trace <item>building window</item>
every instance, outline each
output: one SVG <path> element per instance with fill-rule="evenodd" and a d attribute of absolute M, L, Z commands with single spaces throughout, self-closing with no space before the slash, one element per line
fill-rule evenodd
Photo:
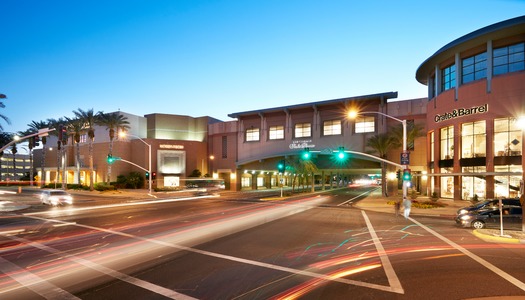
<path fill-rule="evenodd" d="M 341 120 L 332 120 L 328 121 L 324 121 L 323 124 L 323 134 L 324 136 L 337 135 L 341 135 L 342 131 L 342 127 Z"/>
<path fill-rule="evenodd" d="M 284 139 L 284 126 L 280 125 L 278 126 L 271 126 L 269 129 L 269 139 L 272 140 L 280 140 Z"/>
<path fill-rule="evenodd" d="M 479 122 L 463 123 L 461 132 L 462 140 L 462 151 L 461 158 L 482 157 L 486 157 L 486 126 L 485 121 L 477 121 Z"/>
<path fill-rule="evenodd" d="M 476 195 L 480 199 L 485 199 L 486 195 L 486 178 L 479 176 L 462 176 L 462 200 L 472 200 Z M 482 173 L 486 172 L 486 166 L 477 166 L 475 167 L 463 167 L 462 170 L 463 173 Z"/>
<path fill-rule="evenodd" d="M 227 158 L 228 154 L 227 156 L 228 149 L 227 144 L 228 146 L 227 141 L 227 136 L 222 136 L 222 158 Z"/>
<path fill-rule="evenodd" d="M 477 55 L 466 58 L 462 60 L 462 83 L 464 84 L 473 81 L 488 77 L 487 76 L 487 53 L 485 52 Z"/>
<path fill-rule="evenodd" d="M 503 175 L 499 176 L 494 176 L 494 190 L 496 198 L 502 197 L 506 198 L 510 198 L 519 197 L 518 193 L 520 189 L 520 184 L 521 176 L 517 175 Z M 501 173 L 505 172 L 512 173 L 521 173 L 521 166 L 513 165 L 506 165 L 504 166 L 494 166 L 494 171 L 497 173 Z"/>
<path fill-rule="evenodd" d="M 375 118 L 372 116 L 360 116 L 356 118 L 355 123 L 355 133 L 360 133 L 375 132 Z"/>
<path fill-rule="evenodd" d="M 454 130 L 453 126 L 447 126 L 449 127 L 441 128 L 440 143 L 440 159 L 442 160 L 449 159 L 453 159 L 454 155 Z"/>
<path fill-rule="evenodd" d="M 525 70 L 525 56 L 524 51 L 525 47 L 525 43 L 519 43 L 513 45 L 494 49 L 493 54 L 493 74 L 496 75 Z"/>
<path fill-rule="evenodd" d="M 452 176 L 448 176 L 444 175 L 440 177 L 441 183 L 441 187 L 440 194 L 442 198 L 453 198 L 454 194 L 454 177 Z M 452 168 L 441 168 L 440 172 L 443 174 L 450 173 L 452 172 Z"/>
<path fill-rule="evenodd" d="M 311 123 L 300 123 L 295 125 L 295 136 L 296 138 L 311 137 Z"/>
<path fill-rule="evenodd" d="M 250 128 L 246 130 L 246 140 L 247 142 L 252 141 L 259 141 L 260 139 L 260 132 L 259 128 Z"/>
<path fill-rule="evenodd" d="M 494 156 L 517 156 L 521 155 L 522 136 L 522 132 L 517 123 L 516 119 L 512 118 L 504 118 L 500 119 L 494 119 Z"/>
<path fill-rule="evenodd" d="M 455 87 L 456 83 L 456 69 L 455 65 L 452 65 L 443 69 L 442 70 L 442 91 L 445 91 Z"/>
<path fill-rule="evenodd" d="M 430 161 L 435 161 L 434 156 L 434 132 L 431 132 L 430 135 Z"/>

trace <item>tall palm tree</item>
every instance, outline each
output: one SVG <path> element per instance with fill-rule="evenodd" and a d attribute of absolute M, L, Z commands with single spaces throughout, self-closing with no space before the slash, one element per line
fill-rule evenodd
<path fill-rule="evenodd" d="M 418 124 L 413 122 L 407 122 L 407 150 L 414 149 L 414 145 L 415 139 L 419 137 L 424 136 L 424 127 L 422 124 Z M 389 131 L 391 135 L 394 139 L 395 148 L 402 147 L 403 143 L 403 127 L 401 123 L 399 125 L 391 127 Z"/>
<path fill-rule="evenodd" d="M 377 155 L 381 158 L 386 159 L 388 151 L 396 147 L 396 140 L 389 134 L 384 133 L 382 134 L 378 134 L 371 137 L 367 140 L 366 146 L 370 148 L 372 153 Z M 383 196 L 387 197 L 388 195 L 386 187 L 386 163 L 381 162 L 381 171 L 382 179 L 381 181 Z"/>
<path fill-rule="evenodd" d="M 84 130 L 87 130 L 89 142 L 89 156 L 90 178 L 90 191 L 94 190 L 93 180 L 94 180 L 93 172 L 94 174 L 93 159 L 93 144 L 95 136 L 95 130 L 94 126 L 96 125 L 103 114 L 104 113 L 100 111 L 96 113 L 91 109 L 85 111 L 79 108 L 78 110 L 73 112 L 77 118 L 83 122 Z"/>
<path fill-rule="evenodd" d="M 12 141 L 12 134 L 10 133 L 4 132 L 0 132 L 0 147 L 4 147 L 5 146 Z M 2 174 L 1 172 L 2 168 L 1 161 L 0 162 L 0 182 L 2 179 Z M 4 153 L 2 150 L 0 153 L 0 160 L 3 155 Z"/>
<path fill-rule="evenodd" d="M 67 134 L 72 136 L 72 141 L 76 146 L 76 176 L 77 180 L 76 184 L 80 184 L 80 145 L 81 135 L 84 129 L 84 121 L 80 119 L 76 119 L 67 117 L 65 117 L 67 130 Z"/>
<path fill-rule="evenodd" d="M 15 143 L 14 142 L 11 146 L 11 152 L 13 156 L 13 177 L 16 176 L 16 155 L 18 151 L 17 150 L 17 144 Z"/>
<path fill-rule="evenodd" d="M 0 114 L 0 118 L 4 120 L 7 124 L 11 124 L 9 118 L 2 114 Z M 0 94 L 0 99 L 7 99 L 6 95 L 4 94 Z M 1 101 L 0 102 L 0 108 L 5 108 L 5 104 Z M 0 130 L 4 131 L 3 130 L 3 127 L 0 123 Z"/>
<path fill-rule="evenodd" d="M 126 131 L 130 128 L 128 120 L 127 122 L 127 118 L 118 112 L 114 112 L 112 113 L 108 113 L 101 115 L 101 117 L 98 124 L 106 127 L 106 130 L 109 130 L 109 136 L 110 140 L 109 147 L 109 155 L 112 155 L 113 147 L 113 142 L 117 132 L 120 131 Z M 111 164 L 107 164 L 108 168 L 107 175 L 108 173 L 107 180 L 108 184 L 110 183 L 111 171 Z"/>
<path fill-rule="evenodd" d="M 55 181 L 55 188 L 58 181 L 60 177 L 61 158 L 64 157 L 64 163 L 65 161 L 65 146 L 67 146 L 68 135 L 63 133 L 62 129 L 67 127 L 67 122 L 63 117 L 58 119 L 48 119 L 47 121 L 50 126 L 56 129 L 50 133 L 57 136 L 57 169 Z M 65 176 L 63 176 L 62 185 L 63 190 L 66 188 L 65 183 Z M 64 168 L 65 171 L 65 165 Z"/>
<path fill-rule="evenodd" d="M 41 177 L 40 179 L 41 183 L 40 184 L 42 188 L 45 184 L 45 169 L 44 171 L 45 165 L 46 155 L 47 151 L 46 147 L 47 141 L 47 136 L 42 136 L 41 139 L 43 147 L 42 149 L 41 166 Z M 31 131 L 36 132 L 41 129 L 49 128 L 50 126 L 50 122 L 48 121 L 32 121 L 31 123 L 27 125 Z"/>
<path fill-rule="evenodd" d="M 33 186 L 34 175 L 33 160 L 33 154 L 32 150 L 34 149 L 35 145 L 35 139 L 36 138 L 32 137 L 27 140 L 28 141 L 28 145 L 30 164 L 30 186 Z M 23 136 L 27 136 L 36 133 L 36 131 L 29 129 L 25 131 L 18 132 L 18 135 Z"/>

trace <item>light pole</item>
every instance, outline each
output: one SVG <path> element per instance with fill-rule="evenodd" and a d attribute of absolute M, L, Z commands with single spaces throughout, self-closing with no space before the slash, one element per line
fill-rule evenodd
<path fill-rule="evenodd" d="M 122 131 L 119 135 L 120 137 L 131 136 L 129 137 L 134 137 L 138 139 L 143 143 L 148 146 L 148 155 L 149 159 L 148 168 L 148 175 L 149 173 L 148 180 L 148 186 L 149 194 L 152 194 L 152 174 L 151 165 L 152 161 L 151 148 L 151 144 L 146 143 L 143 139 L 135 135 L 130 134 L 123 132 Z"/>
<path fill-rule="evenodd" d="M 403 153 L 407 153 L 407 124 L 406 120 L 402 120 L 384 113 L 380 112 L 370 111 L 360 112 L 354 111 L 350 111 L 348 114 L 349 117 L 353 119 L 357 117 L 357 115 L 368 114 L 376 114 L 381 115 L 399 122 L 402 124 L 403 128 Z M 404 176 L 403 177 L 402 188 L 403 198 L 407 198 L 407 184 L 406 184 Z M 408 169 L 408 165 L 402 165 L 404 166 L 404 170 Z"/>

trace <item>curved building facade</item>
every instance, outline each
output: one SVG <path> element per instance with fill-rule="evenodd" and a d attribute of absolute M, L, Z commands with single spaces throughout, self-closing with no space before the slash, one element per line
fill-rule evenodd
<path fill-rule="evenodd" d="M 523 156 L 525 149 L 524 141 L 525 91 L 525 15 L 485 27 L 459 38 L 444 46 L 420 65 L 416 73 L 416 79 L 421 83 L 428 86 L 427 123 L 427 159 L 429 179 L 428 184 L 429 193 L 437 193 L 440 197 L 467 200 L 500 197 L 514 197 L 519 195 L 523 184 L 523 171 L 525 167 Z"/>

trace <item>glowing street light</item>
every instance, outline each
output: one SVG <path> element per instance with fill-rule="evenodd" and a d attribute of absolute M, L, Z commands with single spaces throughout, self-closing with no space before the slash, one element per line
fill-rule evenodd
<path fill-rule="evenodd" d="M 403 129 L 403 153 L 407 153 L 407 124 L 406 120 L 402 120 L 381 112 L 369 111 L 361 112 L 355 111 L 351 111 L 349 112 L 348 113 L 348 117 L 352 119 L 355 119 L 358 115 L 367 114 L 376 114 L 381 115 L 399 122 L 402 123 Z M 403 183 L 402 187 L 403 195 L 404 198 L 407 197 L 407 191 L 408 189 L 405 176 L 404 178 L 403 176 Z M 408 169 L 408 165 L 404 165 L 404 170 Z"/>
<path fill-rule="evenodd" d="M 149 160 L 148 169 L 147 171 L 150 175 L 148 179 L 148 184 L 149 194 L 152 194 L 152 171 L 151 164 L 152 166 L 152 160 L 151 145 L 147 143 L 141 138 L 135 135 L 130 134 L 125 132 L 120 132 L 119 135 L 122 139 L 123 138 L 127 136 L 134 137 L 138 139 L 146 145 L 148 146 L 148 152 Z"/>

